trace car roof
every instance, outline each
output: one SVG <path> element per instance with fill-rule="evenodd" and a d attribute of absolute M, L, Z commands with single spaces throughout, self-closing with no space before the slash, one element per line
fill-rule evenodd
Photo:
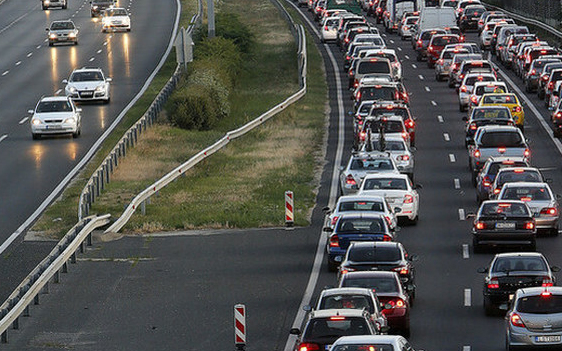
<path fill-rule="evenodd" d="M 514 156 L 491 156 L 488 160 L 487 162 L 502 162 L 502 163 L 506 161 L 521 162 L 526 162 L 526 160 L 524 157 Z"/>
<path fill-rule="evenodd" d="M 544 257 L 544 255 L 542 253 L 538 252 L 509 252 L 507 253 L 499 253 L 495 255 L 495 258 L 504 257 Z"/>
<path fill-rule="evenodd" d="M 505 203 L 509 203 L 526 204 L 525 202 L 518 200 L 507 200 L 509 199 L 501 200 L 494 199 L 492 200 L 486 200 L 482 202 L 480 207 L 482 207 L 486 204 Z"/>
<path fill-rule="evenodd" d="M 102 72 L 102 69 L 98 67 L 82 67 L 73 70 L 73 73 L 76 72 L 96 71 L 98 71 Z"/>
<path fill-rule="evenodd" d="M 62 95 L 64 96 L 50 96 L 42 97 L 40 101 L 66 101 L 70 100 L 69 97 Z"/>
<path fill-rule="evenodd" d="M 355 195 L 345 195 L 341 196 L 338 198 L 338 202 L 340 202 L 346 200 L 350 201 L 359 200 L 357 201 L 366 200 L 385 200 L 384 196 L 374 195 L 359 195 L 353 194 Z"/>
<path fill-rule="evenodd" d="M 321 292 L 321 296 L 346 295 L 357 294 L 367 295 L 371 295 L 371 290 L 367 288 L 351 287 L 340 287 L 338 288 L 331 288 L 325 289 Z"/>
<path fill-rule="evenodd" d="M 485 126 L 481 126 L 477 129 L 481 130 L 480 129 L 484 132 L 503 131 L 519 131 L 519 130 L 516 126 L 498 125 L 487 125 Z"/>
<path fill-rule="evenodd" d="M 359 277 L 357 278 L 373 276 L 384 277 L 398 277 L 398 273 L 393 271 L 353 271 L 346 273 L 344 277 L 348 278 Z"/>
<path fill-rule="evenodd" d="M 538 295 L 544 292 L 548 292 L 553 293 L 557 295 L 562 295 L 562 287 L 553 286 L 551 287 L 534 287 L 519 289 L 516 294 L 520 297 Z"/>
<path fill-rule="evenodd" d="M 392 344 L 396 343 L 400 340 L 405 340 L 405 338 L 399 335 L 356 335 L 352 336 L 344 336 L 339 338 L 333 345 L 354 344 Z"/>
<path fill-rule="evenodd" d="M 371 174 L 367 174 L 364 179 L 364 181 L 368 179 L 387 178 L 391 177 L 394 178 L 409 180 L 408 175 L 399 173 L 373 173 Z"/>
<path fill-rule="evenodd" d="M 504 184 L 504 188 L 519 187 L 548 187 L 548 184 L 544 182 L 509 182 Z"/>
<path fill-rule="evenodd" d="M 310 312 L 310 319 L 317 318 L 327 318 L 335 316 L 352 317 L 365 317 L 365 311 L 358 309 L 326 309 L 324 310 L 315 310 Z"/>
<path fill-rule="evenodd" d="M 352 241 L 350 245 L 362 247 L 386 247 L 390 248 L 399 247 L 402 245 L 398 242 L 388 241 Z M 383 216 L 380 213 L 379 216 Z"/>
<path fill-rule="evenodd" d="M 384 215 L 381 213 L 374 212 L 368 211 L 348 211 L 350 212 L 344 211 L 346 212 L 342 212 L 338 220 L 339 221 L 343 219 L 354 218 L 364 218 L 368 219 L 369 218 L 384 219 Z"/>

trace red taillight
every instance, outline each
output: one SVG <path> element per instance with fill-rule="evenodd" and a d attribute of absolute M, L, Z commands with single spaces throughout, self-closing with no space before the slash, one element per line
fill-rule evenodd
<path fill-rule="evenodd" d="M 339 247 L 339 239 L 337 234 L 333 234 L 335 235 L 330 236 L 329 242 L 329 246 L 332 247 Z"/>
<path fill-rule="evenodd" d="M 355 179 L 354 178 L 350 173 L 346 178 L 346 184 L 351 185 L 355 185 L 357 184 Z"/>
<path fill-rule="evenodd" d="M 410 159 L 409 155 L 400 155 L 396 157 L 397 161 L 408 161 Z"/>
<path fill-rule="evenodd" d="M 506 148 L 504 147 L 499 147 L 498 150 L 498 152 L 502 154 L 506 152 Z"/>
<path fill-rule="evenodd" d="M 555 119 L 561 119 L 562 117 L 562 112 L 557 112 L 554 116 Z"/>
<path fill-rule="evenodd" d="M 551 278 L 547 276 L 545 276 L 544 278 L 543 276 L 542 286 L 544 287 L 548 287 L 553 286 L 553 282 Z"/>
<path fill-rule="evenodd" d="M 409 274 L 409 270 L 408 267 L 400 267 L 393 269 L 393 270 L 397 272 L 401 275 L 407 275 Z"/>
<path fill-rule="evenodd" d="M 520 327 L 525 327 L 525 325 L 522 320 L 520 316 L 516 313 L 512 313 L 510 316 L 510 321 L 513 326 Z"/>
<path fill-rule="evenodd" d="M 486 224 L 483 222 L 478 221 L 478 222 L 475 223 L 475 228 L 478 230 L 482 230 L 486 228 Z"/>
<path fill-rule="evenodd" d="M 412 119 L 407 119 L 405 122 L 406 127 L 410 128 L 414 128 L 415 124 L 414 120 Z"/>
<path fill-rule="evenodd" d="M 348 273 L 349 272 L 355 271 L 356 270 L 351 268 L 348 268 L 340 270 L 340 274 L 343 275 Z"/>
<path fill-rule="evenodd" d="M 406 306 L 405 301 L 399 298 L 391 300 L 390 300 L 386 303 L 390 305 L 392 309 L 397 308 L 405 308 Z"/>
<path fill-rule="evenodd" d="M 468 88 L 467 87 L 463 85 L 460 89 L 461 92 L 467 92 L 468 90 Z"/>
<path fill-rule="evenodd" d="M 365 141 L 366 135 L 366 133 L 365 132 L 361 132 L 360 135 L 360 139 L 361 141 Z"/>
<path fill-rule="evenodd" d="M 402 136 L 404 140 L 407 140 L 409 135 L 407 132 L 402 132 Z"/>
<path fill-rule="evenodd" d="M 485 176 L 482 181 L 482 185 L 485 187 L 490 187 L 491 185 L 491 181 L 489 177 L 487 176 Z"/>
<path fill-rule="evenodd" d="M 391 242 L 392 241 L 392 237 L 386 234 L 383 237 L 383 241 L 387 242 Z"/>
<path fill-rule="evenodd" d="M 500 193 L 501 189 L 500 188 L 496 188 L 495 190 L 494 188 L 494 194 L 496 195 Z"/>
<path fill-rule="evenodd" d="M 403 202 L 404 204 L 408 204 L 413 203 L 414 199 L 412 195 L 405 195 Z"/>
<path fill-rule="evenodd" d="M 475 149 L 473 152 L 473 157 L 476 158 L 480 158 L 481 154 L 482 153 L 478 150 L 480 149 Z"/>
<path fill-rule="evenodd" d="M 310 343 L 301 343 L 298 347 L 298 351 L 311 351 L 320 350 L 320 348 L 318 344 Z"/>
<path fill-rule="evenodd" d="M 434 50 L 433 46 L 429 46 L 428 49 L 428 51 L 432 52 Z"/>
<path fill-rule="evenodd" d="M 536 69 L 532 69 L 534 70 L 531 70 L 530 75 L 536 75 Z"/>
<path fill-rule="evenodd" d="M 543 75 L 541 78 L 542 80 L 547 81 L 549 79 L 548 75 Z"/>
<path fill-rule="evenodd" d="M 472 95 L 470 99 L 473 104 L 478 104 L 478 97 L 476 95 Z"/>
<path fill-rule="evenodd" d="M 423 43 L 422 40 L 418 40 L 417 42 L 417 46 L 420 47 L 421 47 Z"/>
<path fill-rule="evenodd" d="M 553 82 L 549 82 L 548 87 L 546 87 L 550 90 L 553 90 L 554 84 Z"/>
<path fill-rule="evenodd" d="M 497 279 L 493 278 L 494 279 L 491 279 L 487 285 L 487 288 L 490 289 L 499 289 L 499 281 Z"/>
<path fill-rule="evenodd" d="M 360 92 L 362 91 L 358 91 L 356 95 L 356 101 L 360 101 L 362 93 Z"/>
<path fill-rule="evenodd" d="M 512 112 L 517 113 L 522 111 L 520 110 L 522 110 L 520 106 L 516 106 L 512 108 Z"/>
<path fill-rule="evenodd" d="M 334 216 L 331 221 L 331 225 L 335 225 L 339 217 L 338 216 Z"/>
<path fill-rule="evenodd" d="M 529 157 L 530 155 L 530 150 L 528 149 L 527 148 L 524 152 L 524 157 Z"/>
<path fill-rule="evenodd" d="M 557 208 L 553 207 L 545 208 L 541 209 L 540 214 L 542 214 L 554 216 L 558 215 L 558 213 Z"/>
<path fill-rule="evenodd" d="M 328 30 L 328 26 L 325 26 L 324 29 L 326 32 Z"/>
<path fill-rule="evenodd" d="M 527 222 L 525 225 L 525 229 L 528 230 L 533 230 L 535 227 L 535 223 L 533 222 Z"/>
<path fill-rule="evenodd" d="M 478 128 L 475 122 L 472 122 L 470 125 L 470 129 L 474 131 Z"/>

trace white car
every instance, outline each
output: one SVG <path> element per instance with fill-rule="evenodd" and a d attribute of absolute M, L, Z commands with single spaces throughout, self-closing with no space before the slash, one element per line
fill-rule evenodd
<path fill-rule="evenodd" d="M 43 135 L 64 134 L 71 134 L 75 139 L 81 134 L 81 109 L 76 107 L 74 103 L 69 97 L 63 96 L 53 96 L 51 97 L 44 97 L 39 101 L 34 110 L 30 110 L 27 112 L 33 115 L 30 119 L 31 133 L 34 140 L 39 138 Z"/>
<path fill-rule="evenodd" d="M 366 212 L 371 213 L 373 212 L 382 214 L 386 220 L 389 227 L 393 232 L 397 226 L 396 214 L 395 216 L 394 210 L 388 203 L 384 197 L 371 195 L 346 195 L 344 196 L 340 196 L 333 210 L 331 210 L 327 207 L 323 209 L 329 214 L 329 226 L 333 228 L 335 225 L 339 217 L 345 212 L 346 214 L 351 213 L 355 213 Z"/>
<path fill-rule="evenodd" d="M 323 22 L 321 28 L 321 40 L 322 42 L 331 41 L 335 41 L 337 37 L 337 29 L 339 22 L 339 17 L 335 16 L 331 17 L 326 17 Z"/>
<path fill-rule="evenodd" d="M 68 80 L 66 79 L 62 81 L 66 85 L 65 90 L 65 94 L 76 101 L 91 101 L 100 100 L 106 103 L 110 103 L 110 83 L 112 79 L 105 76 L 101 68 L 95 68 L 83 67 L 85 68 L 76 69 L 72 72 Z"/>
<path fill-rule="evenodd" d="M 413 181 L 414 173 L 414 156 L 410 148 L 407 144 L 403 137 L 391 136 L 385 136 L 384 142 L 378 138 L 372 138 L 370 145 L 366 144 L 363 147 L 362 151 L 367 153 L 372 151 L 389 153 L 394 159 L 400 172 L 408 175 Z"/>
<path fill-rule="evenodd" d="M 359 189 L 358 195 L 373 195 L 384 196 L 387 200 L 390 206 L 396 210 L 396 217 L 408 220 L 411 224 L 416 224 L 419 217 L 419 195 L 416 189 L 420 186 L 413 186 L 409 177 L 404 174 L 389 174 L 367 174 L 363 180 Z"/>
<path fill-rule="evenodd" d="M 473 73 L 468 73 L 463 79 L 459 88 L 458 96 L 459 98 L 459 109 L 462 113 L 468 109 L 470 102 L 470 96 L 472 93 L 474 86 L 477 82 L 496 82 L 497 80 L 496 76 L 492 73 L 482 73 L 477 72 Z"/>
<path fill-rule="evenodd" d="M 46 28 L 48 38 L 49 46 L 52 46 L 56 43 L 62 43 L 60 42 L 71 43 L 77 46 L 78 42 L 78 33 L 79 31 L 73 21 L 69 20 L 62 20 L 58 21 L 53 21 L 49 27 L 50 28 Z"/>
<path fill-rule="evenodd" d="M 106 32 L 112 30 L 125 30 L 130 33 L 131 27 L 130 18 L 128 13 L 125 8 L 108 8 L 103 12 L 102 23 L 102 32 Z"/>
<path fill-rule="evenodd" d="M 340 180 L 340 188 L 342 196 L 356 193 L 360 183 L 367 174 L 378 173 L 386 174 L 391 173 L 399 173 L 398 167 L 392 158 L 386 154 L 376 154 L 372 153 L 368 154 L 362 153 L 357 154 L 353 153 L 349 160 L 346 167 L 341 167 Z"/>
<path fill-rule="evenodd" d="M 418 22 L 419 16 L 411 16 L 403 19 L 398 29 L 398 33 L 402 40 L 405 40 L 412 37 L 414 33 L 414 27 L 417 22 Z"/>

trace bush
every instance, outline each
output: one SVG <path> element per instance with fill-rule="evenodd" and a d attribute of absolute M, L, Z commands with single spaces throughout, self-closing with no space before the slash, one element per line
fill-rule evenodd
<path fill-rule="evenodd" d="M 238 47 L 242 53 L 249 53 L 254 41 L 254 35 L 245 24 L 240 20 L 238 15 L 226 13 L 219 13 L 216 15 L 215 32 L 217 36 L 232 40 Z"/>
<path fill-rule="evenodd" d="M 216 37 L 212 39 L 205 39 L 196 45 L 194 55 L 195 59 L 199 61 L 208 61 L 203 63 L 194 62 L 191 66 L 194 72 L 198 69 L 198 65 L 202 64 L 208 67 L 210 62 L 217 70 L 227 72 L 231 81 L 234 82 L 235 78 L 240 71 L 242 66 L 242 56 L 239 49 L 231 39 L 227 39 L 220 37 Z"/>
<path fill-rule="evenodd" d="M 180 128 L 187 129 L 208 130 L 216 123 L 217 117 L 217 112 L 213 101 L 207 87 L 195 85 L 191 85 L 183 89 L 179 90 L 172 95 L 169 102 L 170 118 L 171 122 Z"/>

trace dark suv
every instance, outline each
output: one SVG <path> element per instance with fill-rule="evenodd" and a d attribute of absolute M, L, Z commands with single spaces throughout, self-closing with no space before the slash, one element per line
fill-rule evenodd
<path fill-rule="evenodd" d="M 517 289 L 541 286 L 546 287 L 553 286 L 556 282 L 553 272 L 557 272 L 561 268 L 554 266 L 550 267 L 545 257 L 540 253 L 502 253 L 495 256 L 489 267 L 477 269 L 479 273 L 487 273 L 484 281 L 483 292 L 484 310 L 487 315 L 491 315 L 498 311 L 498 307 L 509 302 L 510 295 L 514 294 Z"/>
<path fill-rule="evenodd" d="M 115 6 L 116 1 L 114 0 L 92 0 L 90 1 L 91 7 L 91 17 L 93 17 L 100 16 L 104 10 L 112 7 Z"/>

